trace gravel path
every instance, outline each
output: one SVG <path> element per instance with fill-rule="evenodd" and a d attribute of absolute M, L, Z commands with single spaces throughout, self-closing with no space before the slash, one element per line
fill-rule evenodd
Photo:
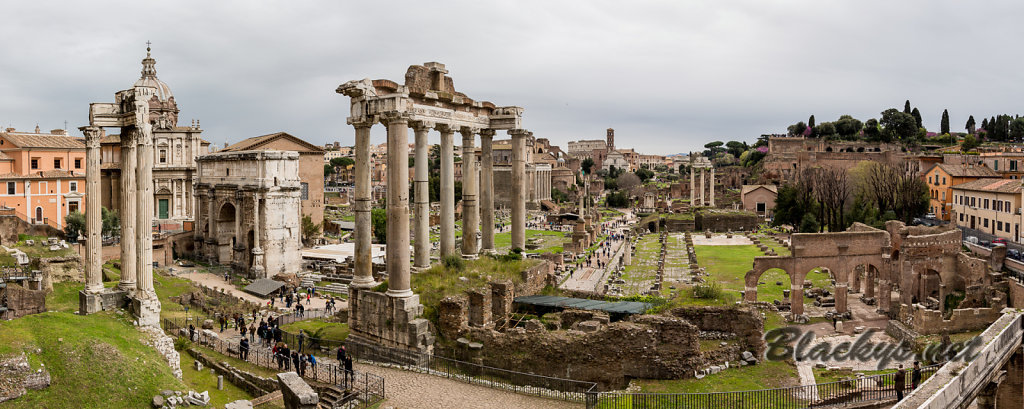
<path fill-rule="evenodd" d="M 490 408 L 584 408 L 584 404 L 579 404 L 517 394 L 451 380 L 436 376 L 368 365 L 355 364 L 356 369 L 373 373 L 385 377 L 385 394 L 388 400 L 381 406 L 403 409 L 461 408 L 465 409 Z"/>

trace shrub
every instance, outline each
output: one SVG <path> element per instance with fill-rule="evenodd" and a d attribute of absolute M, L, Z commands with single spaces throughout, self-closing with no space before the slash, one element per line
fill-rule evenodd
<path fill-rule="evenodd" d="M 518 261 L 523 259 L 522 253 L 522 249 L 518 248 L 514 248 L 508 253 L 504 255 L 497 255 L 493 258 L 501 262 L 505 262 Z"/>
<path fill-rule="evenodd" d="M 719 284 L 715 282 L 708 282 L 710 283 L 698 284 L 693 287 L 693 294 L 694 298 L 703 299 L 719 299 L 722 295 L 722 290 Z"/>
<path fill-rule="evenodd" d="M 460 257 L 456 255 L 447 255 L 442 258 L 442 263 L 447 270 L 461 271 L 465 268 L 465 264 L 464 260 Z"/>
<path fill-rule="evenodd" d="M 182 351 L 188 349 L 191 345 L 190 340 L 184 337 L 177 337 L 174 342 L 174 346 L 175 350 Z"/>

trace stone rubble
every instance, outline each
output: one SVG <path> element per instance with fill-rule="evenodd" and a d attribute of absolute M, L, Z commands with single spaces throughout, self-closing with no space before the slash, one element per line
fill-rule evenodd
<path fill-rule="evenodd" d="M 167 362 L 176 378 L 182 379 L 182 371 L 180 367 L 180 354 L 174 347 L 174 340 L 158 328 L 147 326 L 143 326 L 138 328 L 149 336 L 143 339 L 143 343 L 154 348 Z"/>

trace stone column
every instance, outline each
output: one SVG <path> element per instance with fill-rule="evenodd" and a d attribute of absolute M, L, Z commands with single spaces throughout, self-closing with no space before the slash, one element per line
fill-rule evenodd
<path fill-rule="evenodd" d="M 85 216 L 86 220 L 86 256 L 85 275 L 86 280 L 85 291 L 92 294 L 101 292 L 104 288 L 102 281 L 102 240 L 101 236 L 102 228 L 100 180 L 100 143 L 101 133 L 98 127 L 89 126 L 80 128 L 85 137 L 86 149 L 86 184 L 85 188 L 86 198 Z"/>
<path fill-rule="evenodd" d="M 455 239 L 454 228 L 455 224 L 454 175 L 453 130 L 447 125 L 439 124 L 436 128 L 441 134 L 440 173 L 440 220 L 439 225 L 440 235 L 440 253 L 441 257 L 455 254 Z"/>
<path fill-rule="evenodd" d="M 493 153 L 492 144 L 495 131 L 491 129 L 484 129 L 480 130 L 481 144 L 480 200 L 481 217 L 480 220 L 482 234 L 481 247 L 481 251 L 486 252 L 495 252 L 495 247 L 494 243 L 495 229 L 493 178 Z"/>
<path fill-rule="evenodd" d="M 418 121 L 412 124 L 415 132 L 415 210 L 414 233 L 415 240 L 414 265 L 418 268 L 428 268 L 430 264 L 429 215 L 429 192 L 428 169 L 429 163 L 427 143 L 428 133 L 433 124 Z"/>
<path fill-rule="evenodd" d="M 692 207 L 696 206 L 695 195 L 696 190 L 695 175 L 695 170 L 692 166 L 690 169 L 690 206 Z"/>
<path fill-rule="evenodd" d="M 845 282 L 837 282 L 835 288 L 835 308 L 838 313 L 843 313 L 847 312 L 847 304 L 848 284 Z"/>
<path fill-rule="evenodd" d="M 793 316 L 803 315 L 804 311 L 804 298 L 803 294 L 804 290 L 803 285 L 803 280 L 792 282 L 791 287 L 790 299 L 791 303 L 791 312 Z"/>
<path fill-rule="evenodd" d="M 136 171 L 136 187 L 137 191 L 136 208 L 136 263 L 138 298 L 155 298 L 152 271 L 152 224 L 154 208 L 153 203 L 153 180 L 152 176 L 153 164 L 153 142 L 149 124 L 143 124 L 142 129 L 138 130 L 137 148 L 138 164 Z"/>
<path fill-rule="evenodd" d="M 699 203 L 700 207 L 705 205 L 705 169 L 701 167 L 700 172 L 700 183 L 699 192 L 700 194 Z"/>
<path fill-rule="evenodd" d="M 710 195 L 710 202 L 708 206 L 715 207 L 715 169 L 713 166 L 710 170 L 710 181 L 709 185 Z"/>
<path fill-rule="evenodd" d="M 208 261 L 212 264 L 219 264 L 219 240 L 217 230 L 217 217 L 219 217 L 215 207 L 216 203 L 216 191 L 214 187 L 211 187 L 207 196 L 209 201 L 207 202 L 208 212 L 207 217 L 209 229 L 208 237 L 206 239 Z"/>
<path fill-rule="evenodd" d="M 883 279 L 879 279 L 879 287 L 878 298 L 877 303 L 879 311 L 886 313 L 890 310 L 891 304 L 891 287 L 888 280 Z"/>
<path fill-rule="evenodd" d="M 408 160 L 408 114 L 400 112 L 389 112 L 381 119 L 387 128 L 387 229 L 386 260 L 388 276 L 388 287 L 387 294 L 392 297 L 401 298 L 412 296 L 410 281 L 409 235 Z"/>
<path fill-rule="evenodd" d="M 255 279 L 266 278 L 266 274 L 263 261 L 264 252 L 261 247 L 260 240 L 261 233 L 260 204 L 259 194 L 253 194 L 253 223 L 254 235 L 252 253 L 253 262 L 251 268 L 249 269 L 250 277 Z"/>
<path fill-rule="evenodd" d="M 372 240 L 371 209 L 372 205 L 370 167 L 370 132 L 373 121 L 366 120 L 351 123 L 355 128 L 355 189 L 352 201 L 355 215 L 354 248 L 354 275 L 351 284 L 354 288 L 370 288 L 375 285 L 372 273 Z"/>
<path fill-rule="evenodd" d="M 121 140 L 121 193 L 120 199 L 121 207 L 120 219 L 121 233 L 120 237 L 121 255 L 121 275 L 118 287 L 131 293 L 136 289 L 136 219 L 136 170 L 138 162 L 136 146 L 137 133 L 126 127 L 122 127 L 120 136 Z"/>
<path fill-rule="evenodd" d="M 529 132 L 522 129 L 509 130 L 512 141 L 511 159 L 512 163 L 511 180 L 512 191 L 511 200 L 511 248 L 519 248 L 525 250 L 525 230 L 526 216 L 525 187 L 524 180 L 526 176 L 525 171 L 525 140 Z M 584 193 L 585 189 L 580 189 L 580 217 L 583 213 Z"/>
<path fill-rule="evenodd" d="M 463 207 L 462 242 L 462 253 L 464 257 L 474 257 L 478 254 L 477 243 L 477 233 L 479 226 L 477 195 L 479 187 L 475 161 L 474 145 L 476 129 L 464 127 L 459 130 L 463 137 L 462 174 L 462 187 L 463 191 L 462 198 Z"/>

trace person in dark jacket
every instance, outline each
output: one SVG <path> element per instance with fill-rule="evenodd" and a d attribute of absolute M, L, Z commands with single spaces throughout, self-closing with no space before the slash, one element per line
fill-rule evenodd
<path fill-rule="evenodd" d="M 912 370 L 911 377 L 912 390 L 917 388 L 921 381 L 922 375 L 919 361 L 914 361 Z"/>
<path fill-rule="evenodd" d="M 354 380 L 353 365 L 351 357 L 346 357 L 344 362 L 345 372 L 345 384 L 349 384 L 348 383 L 350 379 Z"/>
<path fill-rule="evenodd" d="M 894 376 L 894 384 L 897 397 L 897 401 L 901 401 L 904 396 L 904 391 L 906 380 L 906 374 L 903 369 L 903 365 L 900 364 L 897 371 Z"/>

